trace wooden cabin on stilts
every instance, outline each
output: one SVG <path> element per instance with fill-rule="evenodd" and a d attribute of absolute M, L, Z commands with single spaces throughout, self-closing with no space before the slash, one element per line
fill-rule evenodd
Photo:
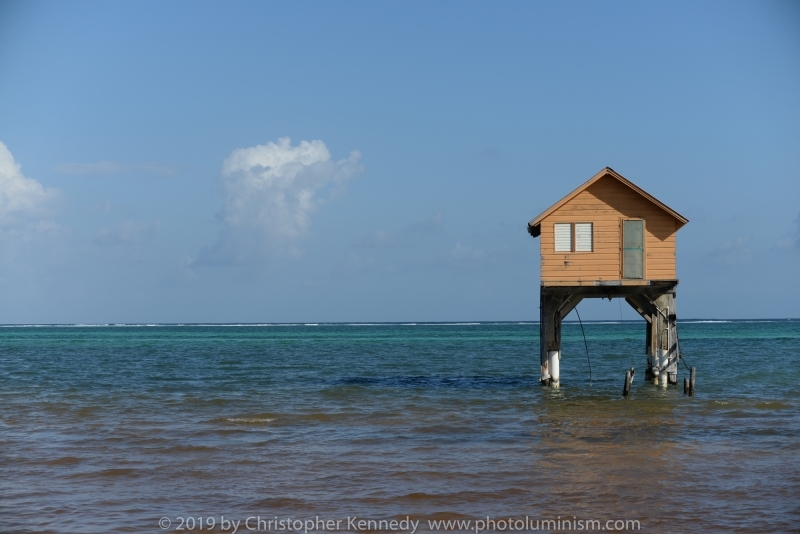
<path fill-rule="evenodd" d="M 541 263 L 540 308 L 540 346 L 541 380 L 544 385 L 560 386 L 561 324 L 570 311 L 584 298 L 624 298 L 646 321 L 646 345 L 647 363 L 645 379 L 664 386 L 677 383 L 679 349 L 676 322 L 676 233 L 688 220 L 610 168 L 607 167 L 528 223 L 528 231 L 532 237 L 540 237 Z"/>

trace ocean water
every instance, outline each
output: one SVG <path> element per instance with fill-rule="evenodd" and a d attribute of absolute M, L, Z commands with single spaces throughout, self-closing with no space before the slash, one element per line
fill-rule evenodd
<path fill-rule="evenodd" d="M 437 530 L 430 520 L 471 520 L 455 530 L 477 531 L 481 520 L 486 531 L 537 528 L 579 527 L 578 520 L 600 520 L 603 527 L 646 532 L 800 532 L 800 320 L 718 322 L 680 321 L 680 345 L 687 361 L 698 368 L 696 396 L 683 396 L 683 367 L 679 387 L 661 388 L 644 382 L 644 322 L 584 323 L 589 362 L 579 324 L 564 324 L 561 388 L 539 386 L 538 323 L 54 326 L 10 326 L 0 328 L 0 532 L 234 532 L 263 531 L 306 531 L 297 521 L 322 520 L 308 531 L 390 531 L 389 519 L 417 521 L 417 533 Z M 625 368 L 637 368 L 631 397 L 621 398 Z M 355 517 L 384 523 L 347 523 Z M 283 525 L 256 521 L 291 519 Z"/>

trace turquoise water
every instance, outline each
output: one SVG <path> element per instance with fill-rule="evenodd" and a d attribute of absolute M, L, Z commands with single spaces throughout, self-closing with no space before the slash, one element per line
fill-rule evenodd
<path fill-rule="evenodd" d="M 644 382 L 644 322 L 585 323 L 592 377 L 579 324 L 564 324 L 561 389 L 539 387 L 538 323 L 246 325 L 48 326 L 0 327 L 0 532 L 137 532 L 190 531 L 232 532 L 221 519 L 245 521 L 247 517 L 338 520 L 347 518 L 419 520 L 418 533 L 432 530 L 427 520 L 494 518 L 637 520 L 643 532 L 798 532 L 800 520 L 800 321 L 679 322 L 681 348 L 688 362 L 698 368 L 697 394 L 689 399 L 679 388 L 660 388 Z M 621 397 L 625 368 L 637 368 L 631 397 Z M 162 517 L 170 520 L 168 529 L 158 528 Z M 259 531 L 286 532 L 268 525 Z"/>

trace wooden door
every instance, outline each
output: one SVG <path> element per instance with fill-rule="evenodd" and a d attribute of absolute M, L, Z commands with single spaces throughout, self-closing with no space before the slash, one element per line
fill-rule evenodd
<path fill-rule="evenodd" d="M 632 220 L 623 220 L 622 229 L 622 277 L 626 279 L 644 279 L 644 220 L 638 219 Z"/>

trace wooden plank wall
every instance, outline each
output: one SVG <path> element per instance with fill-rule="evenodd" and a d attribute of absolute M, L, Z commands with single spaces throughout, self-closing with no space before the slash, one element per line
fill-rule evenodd
<path fill-rule="evenodd" d="M 621 219 L 645 219 L 645 280 L 667 280 L 676 279 L 676 261 L 675 220 L 668 214 L 614 178 L 607 176 L 600 179 L 541 222 L 541 282 L 557 281 L 621 280 Z M 558 222 L 593 222 L 593 252 L 555 253 L 554 248 L 554 225 Z"/>

